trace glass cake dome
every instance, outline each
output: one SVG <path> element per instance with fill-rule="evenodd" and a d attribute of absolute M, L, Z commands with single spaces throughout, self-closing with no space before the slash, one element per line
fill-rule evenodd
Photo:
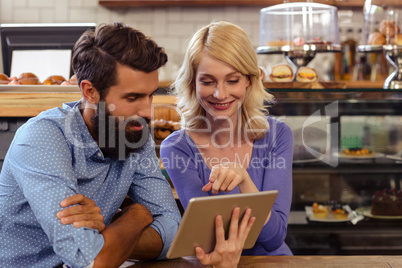
<path fill-rule="evenodd" d="M 365 25 L 364 32 L 365 44 L 373 46 L 392 45 L 397 45 L 402 46 L 402 35 L 401 31 L 402 23 L 402 4 L 401 0 L 366 0 L 364 7 L 364 17 Z"/>
<path fill-rule="evenodd" d="M 338 18 L 337 8 L 333 6 L 323 4 L 307 2 L 301 2 L 299 3 L 287 3 L 271 6 L 260 10 L 260 34 L 259 47 L 256 51 L 260 53 L 278 51 L 286 51 L 306 48 L 306 46 L 313 50 L 321 51 L 339 51 L 340 49 Z"/>
<path fill-rule="evenodd" d="M 387 60 L 395 69 L 385 80 L 383 88 L 386 89 L 402 89 L 402 33 L 401 29 L 402 25 L 402 4 L 401 0 L 366 0 L 363 8 L 365 26 L 364 31 L 365 44 L 358 47 L 358 52 L 376 52 L 374 53 L 384 52 Z"/>

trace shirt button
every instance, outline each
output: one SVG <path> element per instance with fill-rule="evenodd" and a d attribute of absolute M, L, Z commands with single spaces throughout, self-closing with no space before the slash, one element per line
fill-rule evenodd
<path fill-rule="evenodd" d="M 98 151 L 98 156 L 101 157 L 101 153 L 99 152 Z"/>

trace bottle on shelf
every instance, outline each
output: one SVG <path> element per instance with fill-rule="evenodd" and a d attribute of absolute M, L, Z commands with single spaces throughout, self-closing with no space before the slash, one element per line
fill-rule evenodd
<path fill-rule="evenodd" d="M 373 62 L 371 70 L 370 81 L 374 82 L 377 81 L 384 81 L 388 76 L 388 68 L 386 59 L 384 53 L 371 53 L 374 57 L 375 55 Z"/>
<path fill-rule="evenodd" d="M 354 33 L 352 28 L 348 28 L 350 29 L 347 29 L 346 38 L 341 44 L 343 49 L 343 80 L 350 81 L 353 74 L 353 70 L 355 63 L 356 47 L 357 43 L 355 39 L 354 38 Z"/>
<path fill-rule="evenodd" d="M 364 54 L 360 55 L 356 65 L 354 66 L 352 78 L 351 80 L 353 81 L 370 80 L 371 72 L 371 68 L 369 64 L 367 63 L 366 56 L 367 55 Z"/>
<path fill-rule="evenodd" d="M 334 69 L 333 67 L 334 73 L 334 80 L 337 81 L 342 80 L 343 78 L 343 73 L 344 69 L 343 64 L 343 52 L 341 51 L 339 52 L 334 52 Z M 342 36 L 342 31 L 343 30 L 339 29 L 339 35 Z"/>

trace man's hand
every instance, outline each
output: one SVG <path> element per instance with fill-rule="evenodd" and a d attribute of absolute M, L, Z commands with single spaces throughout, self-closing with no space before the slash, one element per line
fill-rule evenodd
<path fill-rule="evenodd" d="M 97 207 L 95 201 L 88 198 L 81 194 L 77 194 L 63 200 L 60 204 L 61 207 L 66 209 L 59 211 L 56 215 L 60 220 L 62 224 L 72 224 L 75 228 L 86 227 L 96 229 L 101 232 L 105 229 L 104 218 L 99 207 Z"/>
<path fill-rule="evenodd" d="M 255 217 L 251 217 L 251 209 L 247 209 L 240 224 L 239 225 L 240 211 L 238 207 L 233 210 L 229 231 L 229 236 L 227 240 L 225 240 L 225 235 L 222 218 L 219 214 L 215 220 L 216 243 L 214 251 L 206 255 L 204 251 L 201 247 L 196 247 L 196 256 L 203 265 L 212 265 L 217 268 L 225 267 L 235 268 L 239 262 L 244 244 L 248 236 L 250 230 L 255 221 Z"/>

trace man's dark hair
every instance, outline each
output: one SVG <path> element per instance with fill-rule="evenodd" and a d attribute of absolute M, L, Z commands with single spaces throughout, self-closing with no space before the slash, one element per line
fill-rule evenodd
<path fill-rule="evenodd" d="M 77 77 L 77 81 L 80 86 L 81 80 L 89 80 L 98 91 L 102 99 L 106 96 L 109 88 L 117 83 L 117 73 L 116 69 L 117 63 L 128 66 L 134 69 L 148 73 L 156 70 L 165 65 L 167 61 L 167 55 L 162 47 L 159 47 L 155 42 L 138 30 L 117 22 L 113 24 L 104 24 L 99 26 L 95 29 L 88 29 L 78 40 L 73 49 L 72 63 L 73 69 Z"/>

